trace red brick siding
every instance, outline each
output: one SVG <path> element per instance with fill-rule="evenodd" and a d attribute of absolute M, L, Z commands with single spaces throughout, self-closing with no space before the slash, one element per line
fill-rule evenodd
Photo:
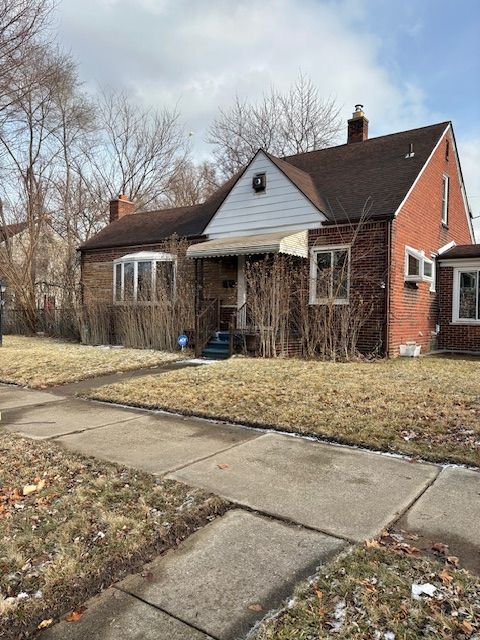
<path fill-rule="evenodd" d="M 385 298 L 385 286 L 387 278 L 388 246 L 388 223 L 384 221 L 363 223 L 355 236 L 355 229 L 350 225 L 341 225 L 317 229 L 309 231 L 309 246 L 351 244 L 351 258 L 350 289 L 351 295 L 360 294 L 366 299 L 373 299 L 373 304 L 372 312 L 362 330 L 358 346 L 362 352 L 382 352 L 384 347 L 385 323 L 386 319 Z"/>
<path fill-rule="evenodd" d="M 439 348 L 451 350 L 480 352 L 480 325 L 458 324 L 452 324 L 453 284 L 453 267 L 442 267 L 439 270 L 439 322 L 440 326 L 439 343 Z"/>
<path fill-rule="evenodd" d="M 459 244 L 468 244 L 472 242 L 463 200 L 451 133 L 449 131 L 440 144 L 396 219 L 392 224 L 392 246 L 389 348 L 389 355 L 398 355 L 399 345 L 411 339 L 422 345 L 422 352 L 428 351 L 435 342 L 435 329 L 438 319 L 438 307 L 437 294 L 431 292 L 429 283 L 405 284 L 404 279 L 405 245 L 424 251 L 427 257 L 452 240 Z M 447 229 L 442 224 L 441 216 L 443 179 L 444 173 L 450 177 L 449 208 L 449 224 Z M 449 140 L 450 151 L 448 162 L 445 153 L 446 138 Z"/>

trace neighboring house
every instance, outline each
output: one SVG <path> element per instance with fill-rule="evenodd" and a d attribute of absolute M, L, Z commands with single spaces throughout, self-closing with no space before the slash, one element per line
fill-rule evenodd
<path fill-rule="evenodd" d="M 347 306 L 360 297 L 372 299 L 367 319 L 362 325 L 358 343 L 361 350 L 396 356 L 404 343 L 415 342 L 424 352 L 439 348 L 480 350 L 478 305 L 479 247 L 462 249 L 475 255 L 467 265 L 469 274 L 475 273 L 477 292 L 475 317 L 469 306 L 467 329 L 476 336 L 463 339 L 462 317 L 452 319 L 445 299 L 460 295 L 473 286 L 473 278 L 453 269 L 455 278 L 461 278 L 461 287 L 448 285 L 447 249 L 455 245 L 473 245 L 474 236 L 451 122 L 447 122 L 375 138 L 368 139 L 368 121 L 359 104 L 348 124 L 347 144 L 280 159 L 260 149 L 244 169 L 219 189 L 207 202 L 196 206 L 134 214 L 134 205 L 122 196 L 111 204 L 110 224 L 80 247 L 84 301 L 101 300 L 118 305 L 137 300 L 146 280 L 154 282 L 160 264 L 175 264 L 176 257 L 165 251 L 166 242 L 173 234 L 188 241 L 187 257 L 196 287 L 195 317 L 204 317 L 206 306 L 217 300 L 216 329 L 224 328 L 234 312 L 238 329 L 246 328 L 244 309 L 249 296 L 245 282 L 245 265 L 259 256 L 280 253 L 296 256 L 291 265 L 310 264 L 309 303 L 312 309 L 328 303 Z"/>
<path fill-rule="evenodd" d="M 28 289 L 32 278 L 34 282 L 34 298 L 33 303 L 36 309 L 48 309 L 55 308 L 62 296 L 63 291 L 62 278 L 63 259 L 65 252 L 65 243 L 48 221 L 42 220 L 41 225 L 35 223 L 33 236 L 27 222 L 0 225 L 0 278 L 4 280 L 6 285 L 6 299 L 10 308 L 25 307 L 25 294 Z"/>

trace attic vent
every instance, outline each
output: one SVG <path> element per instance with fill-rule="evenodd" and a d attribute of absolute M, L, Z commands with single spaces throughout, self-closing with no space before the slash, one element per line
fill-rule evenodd
<path fill-rule="evenodd" d="M 252 187 L 256 193 L 260 192 L 265 191 L 266 187 L 266 173 L 258 173 L 253 177 L 252 182 Z"/>
<path fill-rule="evenodd" d="M 406 159 L 414 157 L 415 153 L 414 152 L 414 145 L 413 143 L 409 143 L 408 151 L 406 155 L 405 156 Z"/>

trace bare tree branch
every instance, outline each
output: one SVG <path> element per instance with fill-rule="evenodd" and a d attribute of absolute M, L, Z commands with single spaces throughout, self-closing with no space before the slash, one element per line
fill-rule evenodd
<path fill-rule="evenodd" d="M 220 170 L 225 177 L 229 177 L 245 165 L 257 150 L 261 148 L 277 156 L 285 156 L 319 149 L 331 145 L 337 138 L 342 126 L 339 116 L 339 109 L 333 99 L 322 99 L 317 89 L 310 79 L 302 74 L 287 92 L 283 93 L 272 87 L 257 103 L 242 101 L 237 97 L 232 107 L 222 110 L 209 128 L 207 141 L 214 146 L 214 156 Z"/>

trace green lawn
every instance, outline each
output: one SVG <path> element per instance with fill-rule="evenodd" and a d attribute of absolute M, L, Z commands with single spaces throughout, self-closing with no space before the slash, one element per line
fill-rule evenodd
<path fill-rule="evenodd" d="M 0 382 L 20 384 L 36 388 L 42 388 L 82 380 L 112 373 L 162 365 L 181 359 L 180 353 L 171 353 L 147 350 L 82 345 L 41 337 L 5 336 L 0 351 Z"/>
<path fill-rule="evenodd" d="M 480 360 L 472 358 L 430 357 L 372 362 L 334 363 L 314 361 L 234 358 L 225 362 L 158 375 L 102 387 L 91 392 L 90 397 L 140 407 L 157 408 L 317 436 L 342 442 L 402 453 L 436 461 L 450 461 L 480 466 Z"/>
<path fill-rule="evenodd" d="M 407 555 L 383 547 L 375 548 L 358 547 L 340 556 L 331 563 L 307 585 L 299 587 L 289 605 L 275 617 L 264 621 L 251 640 L 417 640 L 421 639 L 438 640 L 478 640 L 480 630 L 480 579 L 466 572 L 427 558 Z M 412 585 L 431 585 L 434 589 L 431 596 L 423 593 L 413 598 Z"/>
<path fill-rule="evenodd" d="M 172 481 L 160 480 L 153 476 L 69 453 L 52 443 L 28 440 L 0 431 L 0 637 L 4 640 L 16 640 L 30 636 L 38 626 L 49 626 L 59 617 L 77 610 L 87 598 L 177 543 L 226 507 L 224 502 L 203 492 Z"/>

